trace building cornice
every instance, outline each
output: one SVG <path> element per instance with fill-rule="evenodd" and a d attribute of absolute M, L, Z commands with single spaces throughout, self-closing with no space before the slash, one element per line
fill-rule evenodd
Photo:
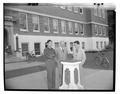
<path fill-rule="evenodd" d="M 50 15 L 42 13 L 35 12 L 21 9 L 17 8 L 7 7 L 4 8 L 6 9 L 16 11 L 28 13 L 33 14 L 44 16 L 45 16 L 58 19 L 65 20 L 69 21 L 74 22 L 85 24 L 96 24 L 104 26 L 108 26 L 109 25 L 105 24 L 94 22 L 87 22 L 75 20 L 61 17 Z"/>

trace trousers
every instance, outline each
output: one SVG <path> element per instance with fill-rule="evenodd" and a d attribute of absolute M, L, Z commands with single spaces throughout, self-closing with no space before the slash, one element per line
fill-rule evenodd
<path fill-rule="evenodd" d="M 56 64 L 54 63 L 57 63 L 53 60 L 47 60 L 46 62 L 47 76 L 48 89 L 55 89 L 55 76 Z"/>

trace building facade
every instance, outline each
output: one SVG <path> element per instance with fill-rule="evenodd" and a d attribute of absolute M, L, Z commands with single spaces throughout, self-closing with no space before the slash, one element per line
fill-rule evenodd
<path fill-rule="evenodd" d="M 86 51 L 92 51 L 101 50 L 103 49 L 109 44 L 108 31 L 107 14 L 106 9 L 102 8 L 89 8 L 81 6 L 77 7 L 76 6 L 54 5 L 50 4 L 46 5 L 42 5 L 38 4 L 39 5 L 33 5 L 33 6 L 28 4 L 14 5 L 5 4 L 4 7 L 4 26 L 5 42 L 5 46 L 10 45 L 13 52 L 14 51 L 18 51 L 18 49 L 21 53 L 21 56 L 25 56 L 25 53 L 28 52 L 34 51 L 35 54 L 39 56 L 40 54 L 41 56 L 45 47 L 45 42 L 49 39 L 53 41 L 53 46 L 54 48 L 59 46 L 59 42 L 63 40 L 65 42 L 69 52 L 72 52 L 73 42 L 77 40 L 80 42 L 80 47 Z"/>

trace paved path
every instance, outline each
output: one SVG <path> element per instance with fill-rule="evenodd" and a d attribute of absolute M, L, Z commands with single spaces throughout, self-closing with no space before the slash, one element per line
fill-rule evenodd
<path fill-rule="evenodd" d="M 5 76 L 6 79 L 5 80 L 7 88 L 12 89 L 40 89 L 38 90 L 43 89 L 47 89 L 47 74 L 44 64 L 41 62 L 37 63 L 39 62 L 32 63 L 22 62 L 21 64 L 19 63 L 13 63 L 16 65 L 5 64 L 6 69 Z M 82 68 L 81 71 L 81 83 L 85 88 L 86 89 L 91 89 L 89 90 L 94 89 L 92 90 L 97 89 L 95 90 L 102 89 L 112 89 L 113 81 L 113 71 L 111 70 L 102 70 L 94 69 Z"/>

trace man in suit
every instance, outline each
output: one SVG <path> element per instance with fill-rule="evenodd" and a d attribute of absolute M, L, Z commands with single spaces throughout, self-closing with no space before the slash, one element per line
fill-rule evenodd
<path fill-rule="evenodd" d="M 58 88 L 62 83 L 62 66 L 61 62 L 62 60 L 66 60 L 67 58 L 68 50 L 67 52 L 67 47 L 65 46 L 65 42 L 64 41 L 60 41 L 60 44 L 58 48 L 56 48 L 56 56 L 58 64 L 58 72 L 60 73 L 57 74 L 58 78 L 56 87 Z"/>

